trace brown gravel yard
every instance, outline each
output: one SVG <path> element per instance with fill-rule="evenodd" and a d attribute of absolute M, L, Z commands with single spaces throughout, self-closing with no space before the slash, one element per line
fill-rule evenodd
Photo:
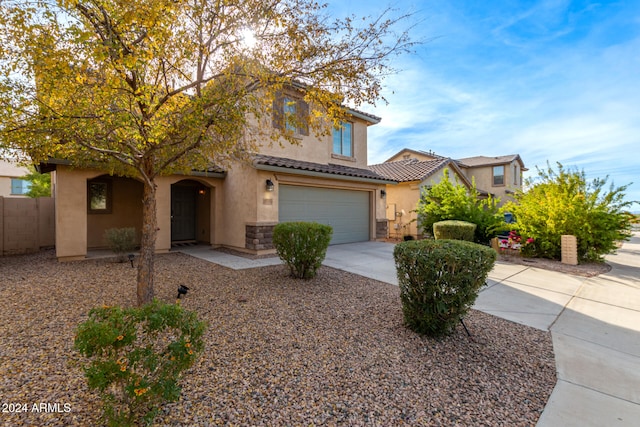
<path fill-rule="evenodd" d="M 181 401 L 165 406 L 156 425 L 183 426 L 235 425 L 244 426 L 344 425 L 349 426 L 534 426 L 555 384 L 555 367 L 550 334 L 473 311 L 465 322 L 475 338 L 469 339 L 461 326 L 452 337 L 439 341 L 418 336 L 404 327 L 397 287 L 323 266 L 316 278 L 307 282 L 291 279 L 285 266 L 235 271 L 180 254 L 169 254 L 156 257 L 156 296 L 163 301 L 175 301 L 177 284 L 187 284 L 191 289 L 182 304 L 209 322 L 205 353 L 184 377 Z M 80 367 L 81 358 L 73 349 L 74 329 L 92 307 L 104 304 L 132 305 L 135 301 L 135 270 L 127 263 L 120 264 L 104 259 L 60 264 L 51 251 L 38 254 L 0 258 L 0 398 L 4 411 L 11 404 L 27 404 L 27 413 L 0 412 L 0 425 L 83 426 L 96 425 L 101 405 L 96 395 L 88 390 Z M 33 411 L 33 403 L 59 404 L 59 412 L 47 413 Z"/>

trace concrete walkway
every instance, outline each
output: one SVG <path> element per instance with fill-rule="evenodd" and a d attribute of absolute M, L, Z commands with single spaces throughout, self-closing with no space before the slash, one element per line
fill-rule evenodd
<path fill-rule="evenodd" d="M 539 427 L 574 426 L 640 426 L 640 233 L 636 233 L 616 254 L 607 257 L 607 262 L 613 267 L 609 273 L 593 278 L 584 278 L 530 267 L 498 262 L 489 275 L 488 286 L 481 291 L 474 308 L 496 316 L 543 330 L 551 330 L 557 369 L 558 381 L 538 423 Z M 330 246 L 323 264 L 385 282 L 397 285 L 392 244 L 376 242 L 359 243 Z M 199 247 L 180 250 L 185 253 L 235 269 L 248 268 L 279 264 L 279 258 L 251 260 Z"/>

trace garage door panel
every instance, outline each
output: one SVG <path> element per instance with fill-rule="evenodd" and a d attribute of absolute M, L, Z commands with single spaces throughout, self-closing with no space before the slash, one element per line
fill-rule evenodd
<path fill-rule="evenodd" d="M 331 244 L 365 241 L 369 240 L 369 193 L 365 191 L 345 190 L 285 185 L 279 185 L 279 222 L 296 221 L 311 221 L 333 226 L 333 236 Z"/>

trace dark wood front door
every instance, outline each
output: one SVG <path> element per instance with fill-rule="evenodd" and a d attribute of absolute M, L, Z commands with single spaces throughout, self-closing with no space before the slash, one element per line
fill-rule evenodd
<path fill-rule="evenodd" d="M 196 187 L 190 186 L 173 185 L 171 189 L 171 241 L 187 241 L 196 239 Z"/>

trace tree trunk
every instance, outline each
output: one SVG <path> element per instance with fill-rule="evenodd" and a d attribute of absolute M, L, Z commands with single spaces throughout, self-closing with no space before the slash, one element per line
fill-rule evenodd
<path fill-rule="evenodd" d="M 157 229 L 156 200 L 156 189 L 155 182 L 151 180 L 151 184 L 144 182 L 143 199 L 143 219 L 140 256 L 138 261 L 137 284 L 137 301 L 138 307 L 152 301 L 154 296 L 154 258 Z"/>

